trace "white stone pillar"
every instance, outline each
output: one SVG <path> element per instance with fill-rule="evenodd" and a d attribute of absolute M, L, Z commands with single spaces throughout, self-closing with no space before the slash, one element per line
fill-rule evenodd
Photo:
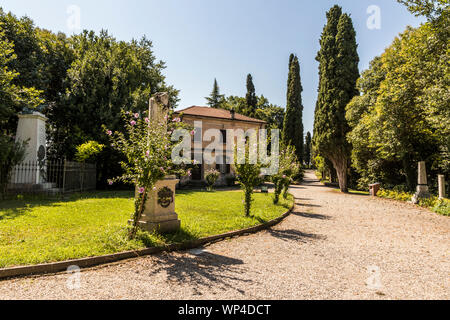
<path fill-rule="evenodd" d="M 445 176 L 443 175 L 438 175 L 438 179 L 439 193 L 439 199 L 443 199 L 446 198 L 446 191 Z"/>
<path fill-rule="evenodd" d="M 16 137 L 16 142 L 28 141 L 25 158 L 23 162 L 26 163 L 32 162 L 37 164 L 38 158 L 38 152 L 44 155 L 43 161 L 46 159 L 46 123 L 48 119 L 42 114 L 38 112 L 34 112 L 30 114 L 19 114 L 19 119 Z M 25 181 L 13 181 L 16 183 L 25 183 L 38 184 L 44 182 L 38 169 L 37 171 L 28 177 L 24 178 Z"/>

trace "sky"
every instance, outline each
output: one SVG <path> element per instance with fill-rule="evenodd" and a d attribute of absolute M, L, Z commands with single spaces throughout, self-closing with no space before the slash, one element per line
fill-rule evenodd
<path fill-rule="evenodd" d="M 409 25 L 415 27 L 425 20 L 413 16 L 406 8 L 395 0 L 221 0 L 75 0 L 0 0 L 0 7 L 19 16 L 27 16 L 34 20 L 36 25 L 56 32 L 61 31 L 69 34 L 78 33 L 85 29 L 97 31 L 106 29 L 119 40 L 138 39 L 145 35 L 153 41 L 155 56 L 168 64 L 165 73 L 167 82 L 181 91 L 178 109 L 206 104 L 205 97 L 211 93 L 215 77 L 223 94 L 245 96 L 247 74 L 252 73 L 257 95 L 263 94 L 271 103 L 286 107 L 286 97 L 289 54 L 294 53 L 300 58 L 303 95 L 305 133 L 313 129 L 314 111 L 317 98 L 318 78 L 318 64 L 315 59 L 319 46 L 320 35 L 326 22 L 326 12 L 335 4 L 342 6 L 343 11 L 351 15 L 357 35 L 361 71 L 367 69 L 370 61 L 392 43 L 393 39 Z"/>

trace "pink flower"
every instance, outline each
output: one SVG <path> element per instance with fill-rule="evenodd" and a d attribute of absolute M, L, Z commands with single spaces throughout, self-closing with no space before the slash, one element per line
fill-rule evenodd
<path fill-rule="evenodd" d="M 195 130 L 192 130 L 191 132 L 191 136 L 194 136 L 195 134 Z"/>
<path fill-rule="evenodd" d="M 136 119 L 139 119 L 140 115 L 137 113 L 135 113 L 134 116 Z"/>
<path fill-rule="evenodd" d="M 141 187 L 140 189 L 139 187 L 139 193 L 142 194 L 145 192 L 145 188 Z"/>
<path fill-rule="evenodd" d="M 148 117 L 146 117 L 145 120 L 146 123 L 149 123 L 150 121 Z"/>
<path fill-rule="evenodd" d="M 150 155 L 150 151 L 147 151 L 146 154 L 147 157 L 151 156 Z"/>
<path fill-rule="evenodd" d="M 108 130 L 107 133 L 110 137 L 112 135 L 112 131 L 110 130 Z"/>
<path fill-rule="evenodd" d="M 113 185 L 113 181 L 112 180 L 108 180 L 108 183 L 111 187 Z"/>
<path fill-rule="evenodd" d="M 286 175 L 283 175 L 283 179 L 287 178 L 286 177 Z"/>
<path fill-rule="evenodd" d="M 162 167 L 159 169 L 163 172 L 165 172 L 164 168 Z"/>
<path fill-rule="evenodd" d="M 131 126 L 135 126 L 136 124 L 136 120 L 135 122 L 134 120 L 130 122 Z"/>
<path fill-rule="evenodd" d="M 175 123 L 180 122 L 181 122 L 181 119 L 179 118 L 175 118 L 174 117 L 173 122 L 177 122 Z"/>

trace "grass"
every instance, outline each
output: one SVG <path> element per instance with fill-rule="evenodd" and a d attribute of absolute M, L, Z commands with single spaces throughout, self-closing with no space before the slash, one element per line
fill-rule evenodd
<path fill-rule="evenodd" d="M 179 232 L 165 236 L 140 232 L 137 240 L 128 241 L 126 226 L 133 210 L 132 192 L 99 192 L 87 194 L 72 195 L 69 199 L 57 201 L 43 200 L 19 200 L 1 201 L 0 206 L 0 267 L 37 264 L 102 255 L 186 241 L 254 226 L 281 216 L 293 205 L 293 199 L 282 200 L 278 206 L 273 204 L 271 195 L 255 193 L 251 219 L 244 217 L 243 193 L 239 191 L 206 192 L 192 191 L 179 191 L 176 200 L 176 210 L 183 225 Z"/>
<path fill-rule="evenodd" d="M 450 200 L 446 199 L 439 200 L 437 196 L 433 196 L 428 199 L 421 199 L 418 205 L 422 207 L 427 208 L 436 213 L 442 215 L 446 216 L 450 216 Z M 391 199 L 406 202 L 411 200 L 414 194 L 406 192 L 401 192 L 399 191 L 382 189 L 378 192 L 377 196 L 381 198 Z"/>

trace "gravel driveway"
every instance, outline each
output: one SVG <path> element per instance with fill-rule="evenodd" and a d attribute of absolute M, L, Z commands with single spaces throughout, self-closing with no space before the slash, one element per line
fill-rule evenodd
<path fill-rule="evenodd" d="M 0 299 L 272 299 L 450 299 L 450 278 L 449 247 L 450 219 L 411 205 L 356 195 L 344 195 L 321 185 L 316 180 L 313 172 L 307 172 L 305 184 L 291 188 L 298 204 L 293 214 L 282 223 L 271 230 L 257 234 L 214 244 L 208 247 L 204 253 L 195 252 L 173 253 L 135 259 L 83 271 L 80 277 L 80 289 L 70 290 L 67 285 L 69 275 L 64 274 L 18 279 L 0 282 Z"/>

